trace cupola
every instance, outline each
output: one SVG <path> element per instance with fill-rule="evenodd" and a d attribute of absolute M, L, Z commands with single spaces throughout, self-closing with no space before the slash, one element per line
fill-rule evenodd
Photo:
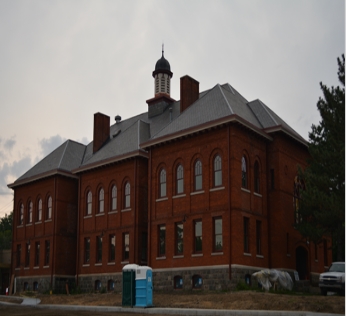
<path fill-rule="evenodd" d="M 173 74 L 170 69 L 170 65 L 167 59 L 165 59 L 164 54 L 164 50 L 162 46 L 162 57 L 156 62 L 155 69 L 152 74 L 155 80 L 154 83 L 155 98 L 158 94 L 166 94 L 170 97 L 170 79 L 172 78 Z"/>

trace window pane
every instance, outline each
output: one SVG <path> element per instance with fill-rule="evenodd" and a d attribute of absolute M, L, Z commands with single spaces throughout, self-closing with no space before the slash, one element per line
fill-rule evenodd
<path fill-rule="evenodd" d="M 159 256 L 161 256 L 165 255 L 165 249 L 166 229 L 165 225 L 161 225 L 160 227 L 159 225 Z"/>
<path fill-rule="evenodd" d="M 177 225 L 176 223 L 176 254 L 183 254 L 183 225 L 182 223 L 178 223 Z"/>
<path fill-rule="evenodd" d="M 109 238 L 109 261 L 115 261 L 115 244 L 116 238 L 115 240 L 115 235 L 110 235 Z"/>
<path fill-rule="evenodd" d="M 163 168 L 160 173 L 160 189 L 159 196 L 161 197 L 165 197 L 166 195 L 166 172 Z"/>
<path fill-rule="evenodd" d="M 221 157 L 218 155 L 217 155 L 214 160 L 214 185 L 215 187 L 223 185 L 222 184 L 222 164 Z"/>
<path fill-rule="evenodd" d="M 130 208 L 130 184 L 127 182 L 125 186 L 125 208 Z"/>
<path fill-rule="evenodd" d="M 116 210 L 117 208 L 117 188 L 118 187 L 114 186 L 112 188 L 112 210 Z"/>
<path fill-rule="evenodd" d="M 195 191 L 201 190 L 202 188 L 202 164 L 200 160 L 198 160 L 195 165 Z"/>
<path fill-rule="evenodd" d="M 39 199 L 38 204 L 37 220 L 37 221 L 41 221 L 42 217 L 42 201 L 43 200 Z"/>
<path fill-rule="evenodd" d="M 183 169 L 182 165 L 179 165 L 177 169 L 177 194 L 180 194 L 184 192 L 184 185 L 183 178 L 184 180 L 183 175 L 184 177 L 183 173 Z"/>
<path fill-rule="evenodd" d="M 124 234 L 124 253 L 123 258 L 124 260 L 128 260 L 129 258 L 129 253 L 130 249 L 129 246 L 129 234 Z"/>
<path fill-rule="evenodd" d="M 97 255 L 96 262 L 100 263 L 101 261 L 102 263 L 102 242 L 103 238 L 101 236 L 97 236 L 97 241 L 96 239 L 97 245 Z"/>
<path fill-rule="evenodd" d="M 104 191 L 102 188 L 99 193 L 99 213 L 103 213 L 104 211 Z"/>
<path fill-rule="evenodd" d="M 214 219 L 214 250 L 217 251 L 221 251 L 223 247 L 222 230 L 222 218 L 218 218 Z"/>
<path fill-rule="evenodd" d="M 89 263 L 90 261 L 90 238 L 85 238 L 84 245 L 84 263 Z"/>
<path fill-rule="evenodd" d="M 202 250 L 202 222 L 200 221 L 196 221 L 195 224 L 195 252 L 201 252 Z"/>
<path fill-rule="evenodd" d="M 47 217 L 47 219 L 51 219 L 52 217 L 52 199 L 50 196 L 48 199 Z"/>
<path fill-rule="evenodd" d="M 241 169 L 242 167 L 242 186 L 243 188 L 247 188 L 247 165 L 245 157 L 243 155 L 242 159 L 242 163 L 240 164 L 242 164 Z"/>
<path fill-rule="evenodd" d="M 87 197 L 87 215 L 93 214 L 92 213 L 92 194 L 89 190 Z"/>

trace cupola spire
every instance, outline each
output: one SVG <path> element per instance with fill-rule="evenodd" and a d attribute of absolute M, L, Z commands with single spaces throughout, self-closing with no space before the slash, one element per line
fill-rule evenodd
<path fill-rule="evenodd" d="M 155 80 L 154 81 L 154 87 L 155 97 L 160 94 L 165 94 L 169 96 L 170 96 L 170 79 L 172 78 L 173 74 L 170 69 L 170 65 L 168 61 L 168 60 L 165 59 L 164 54 L 164 44 L 162 44 L 162 57 L 156 62 L 155 69 L 152 74 Z"/>

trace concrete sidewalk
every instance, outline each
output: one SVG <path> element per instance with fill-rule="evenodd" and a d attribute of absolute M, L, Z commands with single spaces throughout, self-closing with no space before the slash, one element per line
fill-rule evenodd
<path fill-rule="evenodd" d="M 196 316 L 274 316 L 340 316 L 343 314 L 322 313 L 318 313 L 302 311 L 266 311 L 244 310 L 223 310 L 201 309 L 173 308 L 158 308 L 154 307 L 146 308 L 139 308 L 104 306 L 94 306 L 72 305 L 40 305 L 40 300 L 34 298 L 18 297 L 18 299 L 23 301 L 20 303 L 12 303 L 0 300 L 0 304 L 23 306 L 34 306 L 37 308 L 67 311 L 83 311 L 108 312 L 116 312 L 154 315 L 156 314 Z M 0 296 L 1 299 L 17 299 L 17 297 L 10 296 Z"/>

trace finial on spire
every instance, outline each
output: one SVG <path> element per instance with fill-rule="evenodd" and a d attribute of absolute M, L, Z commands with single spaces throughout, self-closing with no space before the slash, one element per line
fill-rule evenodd
<path fill-rule="evenodd" d="M 162 43 L 162 56 L 164 56 L 164 43 Z"/>

